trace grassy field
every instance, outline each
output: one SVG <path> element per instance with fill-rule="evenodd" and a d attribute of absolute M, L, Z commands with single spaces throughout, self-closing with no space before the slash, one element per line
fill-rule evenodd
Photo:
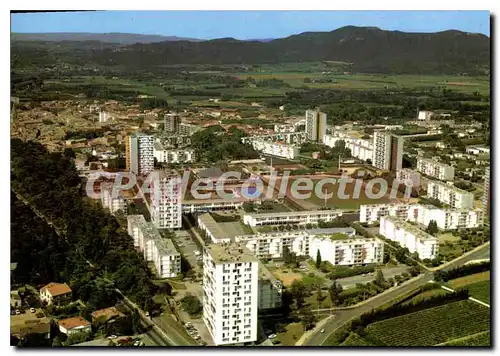
<path fill-rule="evenodd" d="M 491 340 L 490 331 L 486 331 L 464 337 L 457 339 L 455 339 L 445 343 L 437 345 L 438 346 L 462 347 L 468 346 L 473 347 L 473 346 L 477 347 L 484 346 L 491 346 Z"/>
<path fill-rule="evenodd" d="M 280 342 L 281 345 L 286 346 L 293 346 L 300 338 L 304 333 L 305 331 L 304 326 L 300 323 L 292 323 L 286 326 L 286 331 L 281 333 L 277 333 L 277 338 Z"/>
<path fill-rule="evenodd" d="M 490 281 L 482 281 L 484 282 L 479 282 L 466 286 L 469 290 L 471 296 L 479 300 L 488 304 L 490 304 L 491 291 L 490 290 Z"/>
<path fill-rule="evenodd" d="M 485 303 L 490 304 L 490 270 L 485 272 L 479 273 L 459 278 L 452 280 L 447 283 L 451 288 L 455 289 L 460 287 L 464 287 L 468 288 L 471 296 Z"/>
<path fill-rule="evenodd" d="M 382 197 L 378 199 L 372 199 L 367 196 L 364 188 L 360 188 L 359 198 L 354 198 L 354 194 L 355 183 L 349 183 L 345 185 L 345 194 L 349 196 L 349 199 L 340 199 L 339 194 L 339 184 L 325 183 L 322 188 L 323 194 L 333 193 L 332 197 L 326 200 L 326 206 L 331 209 L 358 209 L 360 205 L 365 204 L 387 203 L 392 200 L 387 196 Z M 312 193 L 310 198 L 305 200 L 319 207 L 325 207 L 325 199 L 320 198 L 315 192 L 319 180 L 315 179 L 313 181 L 313 189 L 308 191 Z M 292 184 L 297 180 L 294 178 L 289 179 L 289 185 L 288 192 L 291 194 L 287 196 L 293 197 L 292 192 Z M 301 189 L 300 194 L 304 194 L 308 192 Z M 305 187 L 305 183 L 301 183 L 299 187 Z M 373 190 L 377 190 L 375 186 Z"/>
<path fill-rule="evenodd" d="M 366 329 L 369 336 L 380 341 L 386 345 L 391 346 L 432 346 L 480 332 L 486 331 L 490 330 L 490 309 L 469 301 L 460 301 L 440 306 L 409 314 L 370 324 Z"/>

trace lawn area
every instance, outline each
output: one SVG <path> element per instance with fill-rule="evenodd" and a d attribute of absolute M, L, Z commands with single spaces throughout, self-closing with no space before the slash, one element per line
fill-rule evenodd
<path fill-rule="evenodd" d="M 451 280 L 447 283 L 451 288 L 455 289 L 460 287 L 464 287 L 468 288 L 471 296 L 485 303 L 490 304 L 490 271 L 485 271 L 487 272 L 483 272 Z"/>
<path fill-rule="evenodd" d="M 452 303 L 393 318 L 370 324 L 366 329 L 369 336 L 388 346 L 432 346 L 480 332 L 490 330 L 490 309 L 473 302 L 466 300 Z"/>
<path fill-rule="evenodd" d="M 337 182 L 334 186 L 331 182 L 326 182 L 321 189 L 324 194 L 333 194 L 330 198 L 326 200 L 326 206 L 331 209 L 358 209 L 361 204 L 378 204 L 387 203 L 392 200 L 389 198 L 390 188 L 386 195 L 378 199 L 372 199 L 367 196 L 365 188 L 361 187 L 358 198 L 356 198 L 353 193 L 354 193 L 355 183 L 346 183 L 344 192 L 340 191 L 341 192 L 350 197 L 347 199 L 342 199 L 339 197 L 339 189 L 340 185 Z M 304 183 L 299 183 L 300 194 L 304 194 L 311 193 L 311 197 L 304 200 L 320 207 L 325 207 L 325 199 L 320 197 L 315 193 L 317 184 L 319 183 L 320 179 L 315 179 L 311 178 L 313 181 L 313 186 L 312 190 L 305 190 L 306 184 Z M 292 189 L 292 185 L 297 179 L 291 178 L 288 183 L 287 195 L 293 198 Z M 374 193 L 375 195 L 379 185 L 374 185 Z"/>
<path fill-rule="evenodd" d="M 304 326 L 300 323 L 292 323 L 286 326 L 286 331 L 281 333 L 277 333 L 277 338 L 280 342 L 281 345 L 286 346 L 294 346 L 295 344 L 305 332 Z"/>
<path fill-rule="evenodd" d="M 466 287 L 469 289 L 470 295 L 476 299 L 485 303 L 490 304 L 491 291 L 490 290 L 490 281 L 488 280 L 489 281 L 484 281 L 471 284 Z"/>
<path fill-rule="evenodd" d="M 279 269 L 277 270 L 272 271 L 273 274 L 277 279 L 281 280 L 284 286 L 287 287 L 291 286 L 294 281 L 296 280 L 300 280 L 304 279 L 302 274 L 297 272 L 293 272 L 291 269 L 287 269 L 283 270 Z"/>
<path fill-rule="evenodd" d="M 454 289 L 472 284 L 479 282 L 485 281 L 489 281 L 490 279 L 490 271 L 486 271 L 484 272 L 478 273 L 458 278 L 451 280 L 447 282 L 450 288 Z"/>
<path fill-rule="evenodd" d="M 309 296 L 305 298 L 305 303 L 312 307 L 310 308 L 312 309 L 331 308 L 331 300 L 328 292 L 326 291 L 322 291 L 322 299 L 320 303 L 318 303 L 317 292 L 315 291 Z"/>
<path fill-rule="evenodd" d="M 455 339 L 445 343 L 436 346 L 471 346 L 491 346 L 491 340 L 490 331 L 482 332 L 464 337 L 463 338 Z"/>
<path fill-rule="evenodd" d="M 402 305 L 407 305 L 411 304 L 415 302 L 418 302 L 424 299 L 435 296 L 442 295 L 449 293 L 449 292 L 441 288 L 434 288 L 436 289 L 427 290 L 418 294 L 412 298 L 402 303 Z"/>
<path fill-rule="evenodd" d="M 169 280 L 168 282 L 172 287 L 174 289 L 179 290 L 183 290 L 187 289 L 185 285 L 186 284 L 184 284 L 180 282 Z"/>
<path fill-rule="evenodd" d="M 437 236 L 439 240 L 440 243 L 443 243 L 447 241 L 454 242 L 461 240 L 459 236 L 455 236 L 450 232 L 445 232 L 447 233 L 442 233 Z"/>

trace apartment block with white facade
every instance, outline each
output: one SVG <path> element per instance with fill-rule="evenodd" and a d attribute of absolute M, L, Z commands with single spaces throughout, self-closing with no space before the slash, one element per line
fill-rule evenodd
<path fill-rule="evenodd" d="M 332 135 L 326 134 L 323 139 L 324 144 L 330 147 L 334 147 L 336 142 L 341 140 L 345 142 L 345 147 L 351 150 L 351 156 L 365 161 L 369 159 L 372 160 L 373 156 L 373 143 L 371 140 L 363 139 L 351 136 L 346 133 L 336 133 Z"/>
<path fill-rule="evenodd" d="M 416 188 L 420 187 L 421 183 L 421 174 L 418 172 L 414 170 L 407 168 L 403 168 L 401 169 L 396 171 L 396 179 L 400 181 L 402 183 L 407 186 L 410 186 Z"/>
<path fill-rule="evenodd" d="M 290 133 L 295 132 L 296 126 L 292 124 L 275 124 L 274 127 L 274 131 L 278 133 Z"/>
<path fill-rule="evenodd" d="M 134 239 L 134 246 L 140 250 L 146 261 L 150 261 L 154 263 L 158 277 L 163 278 L 168 278 L 177 277 L 181 270 L 181 256 L 170 239 L 163 238 L 155 226 L 151 222 L 147 222 L 143 215 L 127 215 L 128 234 Z"/>
<path fill-rule="evenodd" d="M 290 159 L 295 159 L 299 155 L 300 149 L 298 146 L 293 145 L 280 142 L 271 142 L 255 140 L 250 143 L 254 149 L 262 153 L 279 157 Z"/>
<path fill-rule="evenodd" d="M 300 225 L 311 224 L 317 224 L 321 221 L 328 222 L 334 220 L 344 214 L 339 210 L 316 210 L 314 211 L 299 211 L 287 212 L 265 213 L 252 213 L 244 214 L 243 218 L 243 222 L 248 225 L 253 227 L 258 226 L 296 224 Z"/>
<path fill-rule="evenodd" d="M 389 203 L 387 204 L 370 204 L 360 205 L 360 222 L 372 224 L 380 221 L 381 216 L 395 216 L 403 218 L 407 218 L 408 210 L 411 205 L 407 203 Z"/>
<path fill-rule="evenodd" d="M 407 220 L 410 221 L 417 222 L 425 227 L 433 220 L 436 222 L 438 228 L 442 230 L 450 230 L 465 229 L 480 228 L 483 224 L 484 215 L 482 209 L 443 209 L 430 205 L 413 204 L 409 207 Z"/>
<path fill-rule="evenodd" d="M 472 209 L 474 204 L 474 194 L 458 188 L 453 185 L 445 183 L 440 181 L 432 180 L 428 180 L 427 187 L 427 196 L 430 198 L 436 199 L 443 203 L 444 203 L 455 209 Z"/>
<path fill-rule="evenodd" d="M 154 147 L 154 156 L 159 163 L 169 163 L 173 164 L 182 163 L 189 163 L 195 161 L 195 150 L 187 148 L 185 149 L 164 149 L 163 145 L 159 142 L 155 142 Z"/>
<path fill-rule="evenodd" d="M 491 193 L 490 180 L 490 168 L 489 166 L 485 168 L 484 181 L 484 188 L 483 197 L 482 199 L 484 216 L 489 218 L 490 214 Z"/>
<path fill-rule="evenodd" d="M 398 242 L 402 247 L 406 247 L 412 253 L 417 252 L 420 259 L 433 259 L 438 256 L 439 242 L 437 238 L 421 230 L 405 220 L 390 216 L 385 216 L 380 218 L 380 234 L 390 240 Z"/>
<path fill-rule="evenodd" d="M 151 201 L 151 218 L 156 227 L 162 229 L 167 228 L 171 229 L 180 228 L 182 225 L 182 195 L 181 178 L 176 172 L 160 171 L 155 171 L 151 184 L 151 193 L 150 197 Z"/>
<path fill-rule="evenodd" d="M 338 228 L 312 229 L 295 231 L 271 232 L 235 236 L 235 241 L 245 244 L 247 249 L 258 258 L 282 258 L 284 249 L 286 247 L 298 256 L 309 256 L 310 241 L 315 236 L 329 236 L 335 234 L 342 234 L 346 236 L 355 236 L 355 229 L 349 227 L 347 228 Z"/>
<path fill-rule="evenodd" d="M 182 205 L 182 209 L 183 213 L 199 213 L 215 211 L 226 211 L 239 209 L 243 206 L 244 200 L 240 199 L 215 199 L 211 200 L 184 200 Z"/>
<path fill-rule="evenodd" d="M 253 342 L 257 340 L 258 325 L 259 261 L 242 245 L 233 243 L 221 245 L 210 245 L 205 248 L 203 259 L 203 319 L 211 335 L 215 345 L 242 344 Z"/>
<path fill-rule="evenodd" d="M 241 138 L 242 143 L 247 143 L 251 144 L 254 141 L 277 142 L 283 142 L 288 144 L 299 145 L 306 141 L 306 132 L 281 132 L 277 133 L 265 135 L 247 136 Z"/>
<path fill-rule="evenodd" d="M 154 170 L 154 136 L 137 133 L 126 137 L 125 141 L 126 161 L 126 166 L 127 170 L 137 175 L 146 176 Z"/>
<path fill-rule="evenodd" d="M 108 208 L 113 215 L 117 212 L 121 211 L 126 214 L 127 212 L 127 202 L 125 198 L 120 194 L 120 191 L 117 192 L 116 196 L 113 196 L 113 190 L 114 182 L 102 182 L 100 188 L 100 192 L 101 202 L 104 208 Z"/>
<path fill-rule="evenodd" d="M 309 256 L 315 260 L 319 251 L 322 261 L 327 261 L 334 265 L 357 265 L 373 263 L 383 263 L 384 242 L 380 239 L 357 236 L 348 236 L 341 233 L 331 235 L 316 235 L 311 237 L 309 251 Z"/>
<path fill-rule="evenodd" d="M 428 176 L 441 180 L 448 181 L 453 181 L 454 178 L 455 168 L 449 165 L 440 162 L 436 160 L 422 157 L 417 157 L 417 170 Z"/>

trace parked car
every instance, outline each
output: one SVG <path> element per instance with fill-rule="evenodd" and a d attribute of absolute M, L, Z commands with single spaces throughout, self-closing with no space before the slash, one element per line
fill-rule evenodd
<path fill-rule="evenodd" d="M 113 340 L 111 339 L 115 339 L 118 337 L 115 335 L 112 335 L 108 336 L 108 339 Z"/>
<path fill-rule="evenodd" d="M 18 308 L 15 312 L 16 315 L 20 315 L 21 313 L 19 309 Z"/>
<path fill-rule="evenodd" d="M 30 308 L 30 312 L 33 313 L 37 312 L 36 311 L 36 309 L 34 308 Z"/>
<path fill-rule="evenodd" d="M 277 337 L 277 335 L 276 334 L 272 334 L 268 336 L 269 339 L 273 339 Z"/>
<path fill-rule="evenodd" d="M 321 331 L 319 332 L 324 333 L 325 331 L 325 329 L 321 329 Z"/>

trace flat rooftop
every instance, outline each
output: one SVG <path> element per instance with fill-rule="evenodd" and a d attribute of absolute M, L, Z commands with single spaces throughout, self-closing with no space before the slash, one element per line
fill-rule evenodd
<path fill-rule="evenodd" d="M 214 239 L 225 239 L 229 238 L 228 233 L 227 235 L 211 215 L 210 213 L 205 213 L 201 215 L 200 214 L 199 219 L 205 226 L 210 232 L 213 236 Z"/>
<path fill-rule="evenodd" d="M 211 244 L 206 247 L 206 252 L 210 254 L 215 263 L 232 263 L 243 262 L 241 263 L 259 262 L 258 258 L 253 255 L 243 244 L 233 242 L 229 244 Z"/>
<path fill-rule="evenodd" d="M 350 209 L 341 210 L 337 209 L 338 210 L 321 210 L 299 211 L 282 212 L 260 213 L 249 213 L 244 216 L 250 216 L 256 218 L 278 217 L 299 216 L 307 216 L 312 215 L 321 216 L 341 213 Z"/>

